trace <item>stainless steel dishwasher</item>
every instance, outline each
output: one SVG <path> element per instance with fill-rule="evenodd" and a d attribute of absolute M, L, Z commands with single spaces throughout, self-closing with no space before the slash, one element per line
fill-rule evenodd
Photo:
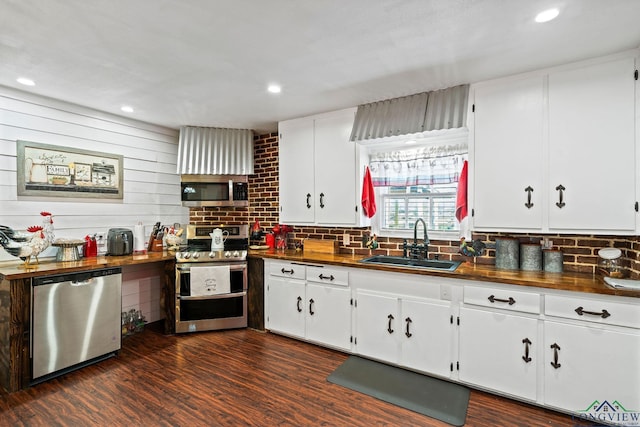
<path fill-rule="evenodd" d="M 121 268 L 106 268 L 76 273 L 56 275 L 34 278 L 32 282 L 32 316 L 31 337 L 32 383 L 36 383 L 112 356 L 121 348 L 121 287 L 122 279 Z"/>

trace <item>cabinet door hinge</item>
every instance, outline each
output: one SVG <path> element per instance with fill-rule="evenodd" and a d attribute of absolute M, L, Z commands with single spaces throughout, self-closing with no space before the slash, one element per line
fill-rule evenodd
<path fill-rule="evenodd" d="M 637 80 L 638 80 L 638 70 L 636 69 L 634 73 L 634 79 Z"/>
<path fill-rule="evenodd" d="M 635 203 L 635 211 L 638 212 L 639 210 L 639 204 L 637 200 Z"/>
<path fill-rule="evenodd" d="M 472 104 L 472 112 L 475 112 L 475 104 Z"/>

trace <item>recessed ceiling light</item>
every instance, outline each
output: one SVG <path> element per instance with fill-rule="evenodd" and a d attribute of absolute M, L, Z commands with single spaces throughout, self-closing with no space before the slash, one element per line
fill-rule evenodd
<path fill-rule="evenodd" d="M 35 86 L 35 82 L 32 80 L 28 78 L 22 77 L 20 77 L 15 80 L 19 83 L 28 86 Z"/>
<path fill-rule="evenodd" d="M 122 112 L 133 113 L 134 111 L 133 107 L 125 105 L 121 107 Z"/>
<path fill-rule="evenodd" d="M 276 94 L 281 92 L 281 86 L 280 86 L 276 84 L 270 84 L 267 89 L 268 91 L 268 92 Z"/>
<path fill-rule="evenodd" d="M 540 23 L 544 23 L 552 20 L 556 18 L 559 14 L 559 10 L 555 8 L 553 8 L 541 12 L 536 15 L 535 20 L 536 22 Z"/>

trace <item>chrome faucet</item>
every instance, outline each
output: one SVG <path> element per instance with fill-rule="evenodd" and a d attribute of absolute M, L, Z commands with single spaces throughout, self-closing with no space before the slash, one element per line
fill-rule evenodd
<path fill-rule="evenodd" d="M 426 223 L 422 218 L 418 218 L 414 225 L 414 234 L 413 243 L 409 246 L 406 239 L 403 242 L 403 256 L 408 257 L 420 259 L 428 258 L 428 246 L 430 242 L 428 236 Z M 422 222 L 424 234 L 422 243 L 418 243 L 417 232 L 419 222 Z"/>

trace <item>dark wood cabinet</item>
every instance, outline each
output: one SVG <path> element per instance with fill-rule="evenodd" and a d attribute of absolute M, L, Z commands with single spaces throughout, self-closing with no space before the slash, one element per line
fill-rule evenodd
<path fill-rule="evenodd" d="M 247 263 L 248 261 L 248 327 L 258 330 L 264 330 L 264 262 L 262 258 L 249 257 Z"/>

